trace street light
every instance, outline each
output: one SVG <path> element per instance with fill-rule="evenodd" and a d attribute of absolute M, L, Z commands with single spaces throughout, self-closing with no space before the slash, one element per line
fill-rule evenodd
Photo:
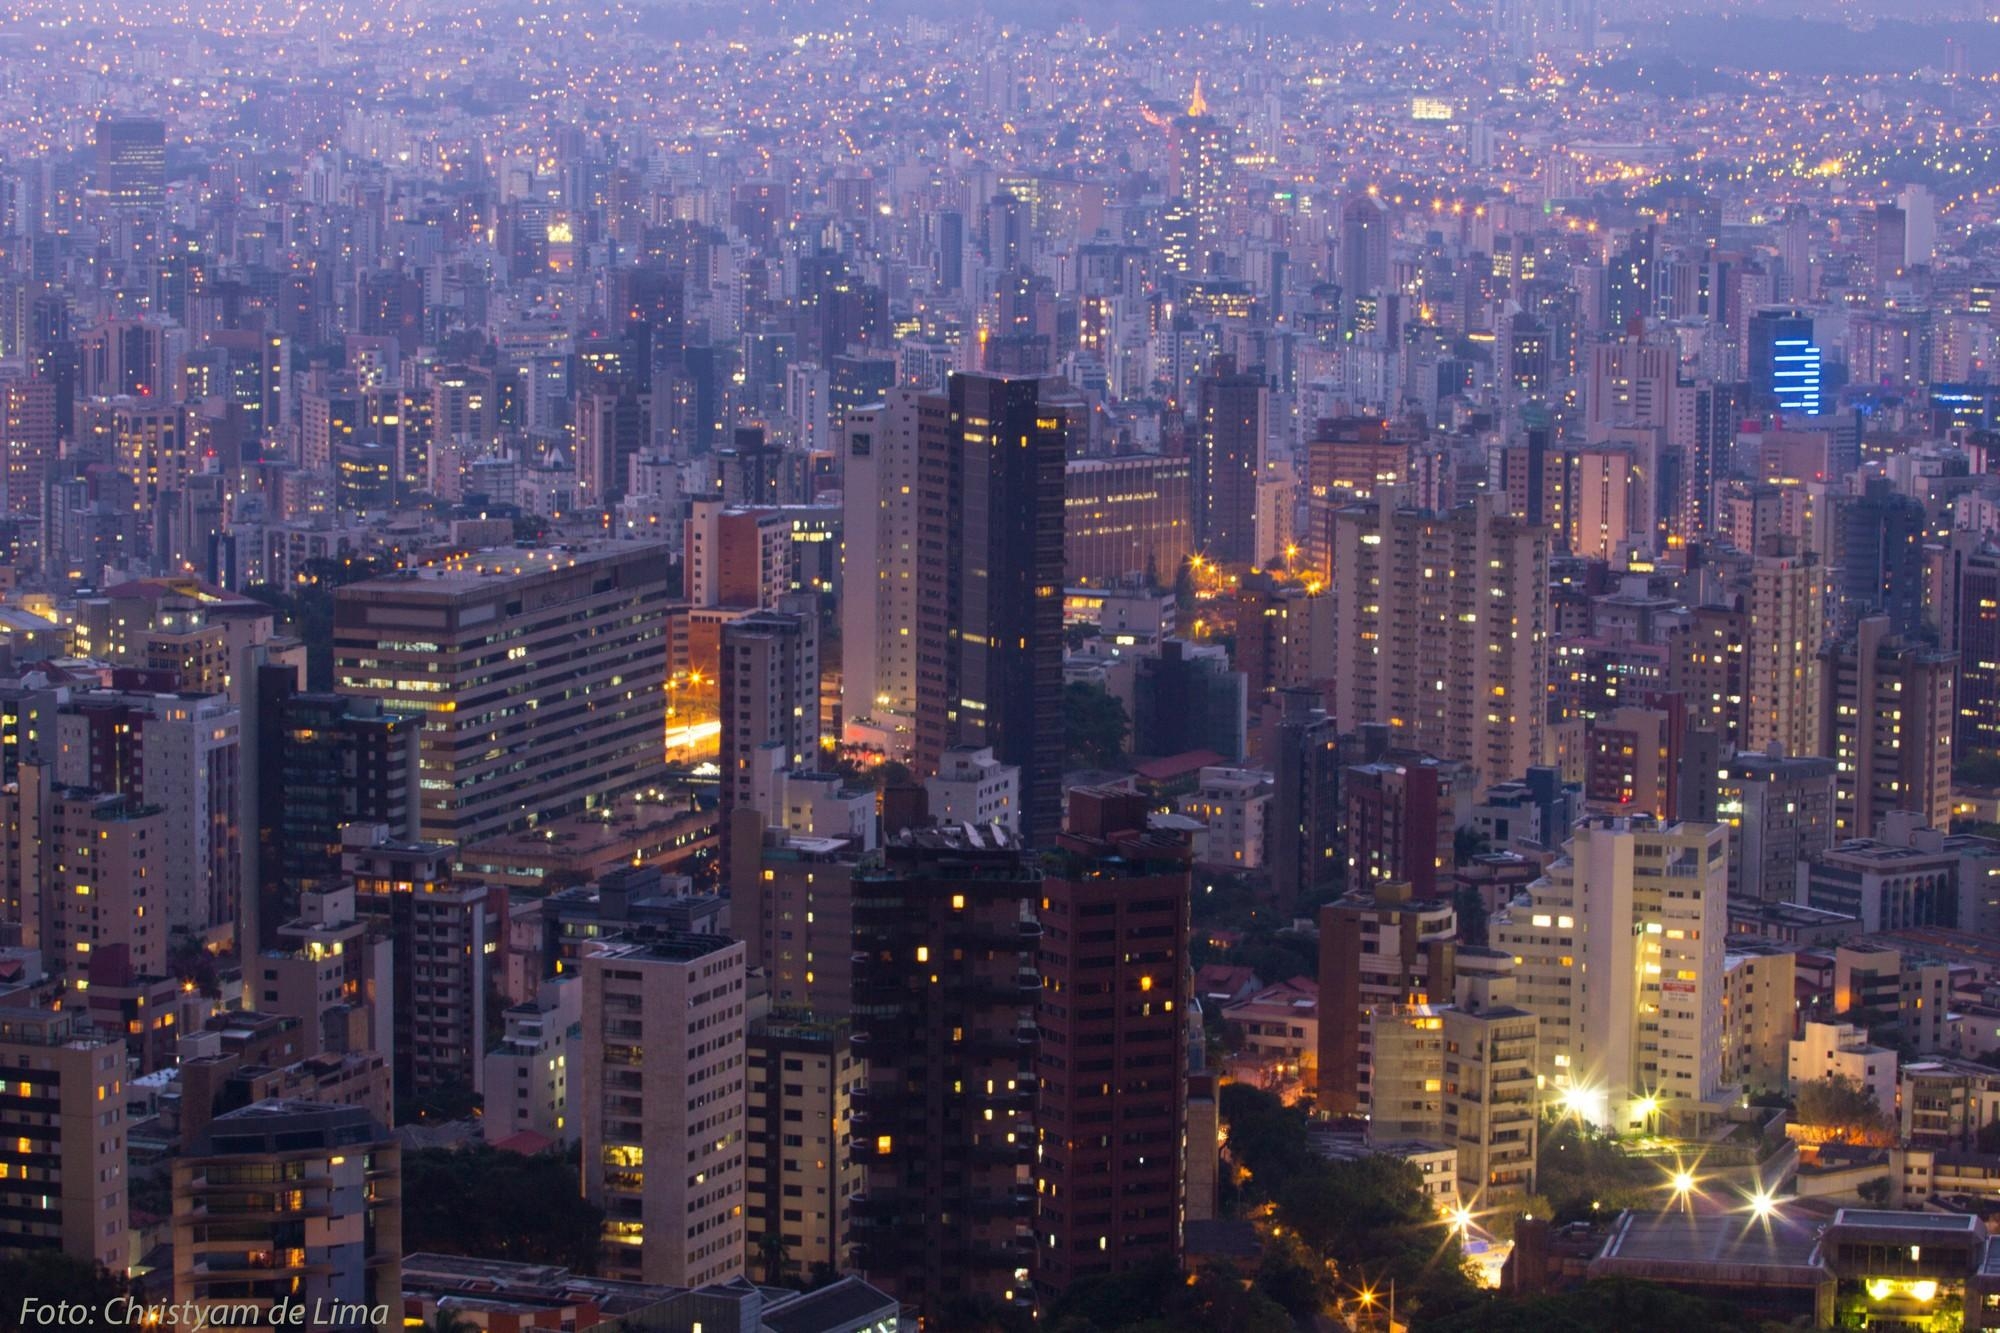
<path fill-rule="evenodd" d="M 1777 1201 L 1770 1193 L 1760 1190 L 1750 1197 L 1750 1210 L 1755 1217 L 1760 1220 L 1768 1219 L 1777 1209 Z"/>
<path fill-rule="evenodd" d="M 1674 1173 L 1672 1177 L 1673 1190 L 1676 1195 L 1685 1196 L 1692 1192 L 1695 1182 L 1691 1173 L 1681 1170 Z"/>

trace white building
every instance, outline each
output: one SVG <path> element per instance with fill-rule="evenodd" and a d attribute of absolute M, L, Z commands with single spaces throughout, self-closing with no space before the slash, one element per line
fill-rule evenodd
<path fill-rule="evenodd" d="M 577 1119 L 569 1110 L 569 1082 L 581 1040 L 582 978 L 571 975 L 542 980 L 534 998 L 504 1011 L 505 1036 L 485 1057 L 485 1135 L 492 1142 L 529 1130 L 567 1145 L 578 1137 Z"/>
<path fill-rule="evenodd" d="M 1866 1031 L 1846 1023 L 1807 1022 L 1803 1026 L 1803 1037 L 1790 1041 L 1788 1071 L 1792 1092 L 1796 1092 L 1800 1085 L 1834 1076 L 1843 1077 L 1868 1090 L 1882 1108 L 1887 1124 L 1897 1123 L 1898 1058 L 1894 1051 L 1870 1044 Z"/>
<path fill-rule="evenodd" d="M 1263 867 L 1273 790 L 1271 774 L 1258 770 L 1217 766 L 1201 768 L 1197 790 L 1180 797 L 1179 814 L 1201 821 L 1207 830 L 1195 838 L 1194 857 L 1197 862 L 1243 872 Z"/>
<path fill-rule="evenodd" d="M 930 816 L 941 823 L 997 824 L 1011 833 L 1018 831 L 1020 773 L 1018 767 L 999 763 L 990 748 L 966 745 L 949 747 L 941 757 L 940 772 L 925 781 Z"/>
<path fill-rule="evenodd" d="M 1539 1061 L 1548 1094 L 1593 1123 L 1623 1129 L 1648 1126 L 1655 1113 L 1699 1115 L 1721 1111 L 1725 1093 L 1720 1042 L 1727 905 L 1727 826 L 1716 824 L 1664 824 L 1647 816 L 1594 816 L 1578 825 L 1564 853 L 1492 927 L 1495 947 L 1520 958 L 1518 1004 L 1540 1018 Z"/>

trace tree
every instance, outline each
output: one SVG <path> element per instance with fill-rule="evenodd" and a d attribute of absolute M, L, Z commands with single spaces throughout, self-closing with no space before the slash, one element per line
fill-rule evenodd
<path fill-rule="evenodd" d="M 763 1280 L 767 1285 L 780 1286 L 788 1283 L 793 1267 L 785 1237 L 779 1230 L 768 1230 L 758 1239 L 757 1246 L 763 1269 Z"/>
<path fill-rule="evenodd" d="M 1465 865 L 1489 849 L 1490 843 L 1488 836 L 1473 825 L 1463 825 L 1454 830 L 1454 861 L 1456 865 Z"/>
<path fill-rule="evenodd" d="M 69 1303 L 100 1313 L 108 1302 L 130 1291 L 126 1281 L 99 1265 L 73 1258 L 58 1250 L 38 1250 L 0 1262 L 0 1310 L 6 1311 L 10 1320 L 23 1310 L 24 1302 L 31 1298 L 49 1305 Z"/>
<path fill-rule="evenodd" d="M 1308 1321 L 1331 1310 L 1337 1300 L 1338 1288 L 1335 1268 L 1311 1250 L 1297 1236 L 1287 1234 L 1267 1241 L 1253 1285 L 1283 1308 L 1296 1320 Z"/>
<path fill-rule="evenodd" d="M 1489 931 L 1489 915 L 1481 889 L 1473 885 L 1461 885 L 1454 893 L 1454 906 L 1458 923 L 1458 936 L 1461 944 L 1482 947 L 1487 946 Z"/>
<path fill-rule="evenodd" d="M 1797 1125 L 1824 1130 L 1828 1139 L 1857 1143 L 1887 1143 L 1890 1131 L 1879 1103 L 1867 1089 L 1854 1080 L 1838 1073 L 1803 1083 L 1796 1089 L 1793 1119 Z"/>
<path fill-rule="evenodd" d="M 1535 1212 L 1556 1221 L 1580 1220 L 1659 1202 L 1665 1178 L 1657 1164 L 1631 1156 L 1611 1137 L 1591 1132 L 1573 1117 L 1565 1116 L 1544 1123 L 1537 1163 L 1537 1185 L 1548 1201 L 1549 1213 Z"/>
<path fill-rule="evenodd" d="M 403 1227 L 405 1250 L 500 1258 L 514 1261 L 558 1265 L 586 1274 L 596 1271 L 601 1243 L 603 1212 L 582 1197 L 577 1166 L 566 1154 L 551 1152 L 531 1156 L 480 1146 L 463 1149 L 418 1149 L 403 1157 Z"/>
<path fill-rule="evenodd" d="M 1122 703 L 1101 686 L 1079 681 L 1065 685 L 1063 697 L 1063 721 L 1067 750 L 1067 762 L 1074 766 L 1103 768 L 1117 766 L 1123 759 L 1125 742 L 1130 732 L 1130 720 Z"/>
<path fill-rule="evenodd" d="M 420 1333 L 480 1333 L 481 1326 L 462 1316 L 450 1308 L 441 1304 L 435 1312 L 431 1320 L 422 1325 Z"/>

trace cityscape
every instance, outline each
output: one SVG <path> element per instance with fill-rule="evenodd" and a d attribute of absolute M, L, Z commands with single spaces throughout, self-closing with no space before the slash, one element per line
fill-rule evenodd
<path fill-rule="evenodd" d="M 951 1 L 855 0 L 12 1 L 0 7 L 0 1327 L 351 1333 L 1448 1333 L 2000 1329 L 2000 0 L 1469 0 Z"/>

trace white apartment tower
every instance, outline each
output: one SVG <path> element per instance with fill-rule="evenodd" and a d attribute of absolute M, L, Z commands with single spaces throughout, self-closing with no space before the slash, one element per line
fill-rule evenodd
<path fill-rule="evenodd" d="M 1699 1117 L 1724 1095 L 1720 1042 L 1728 885 L 1726 824 L 1664 823 L 1647 816 L 1605 815 L 1580 823 L 1562 856 L 1493 925 L 1494 946 L 1519 958 L 1517 1004 L 1540 1019 L 1538 1059 L 1546 1096 L 1594 1123 L 1620 1129 L 1651 1127 L 1655 1115 Z"/>

